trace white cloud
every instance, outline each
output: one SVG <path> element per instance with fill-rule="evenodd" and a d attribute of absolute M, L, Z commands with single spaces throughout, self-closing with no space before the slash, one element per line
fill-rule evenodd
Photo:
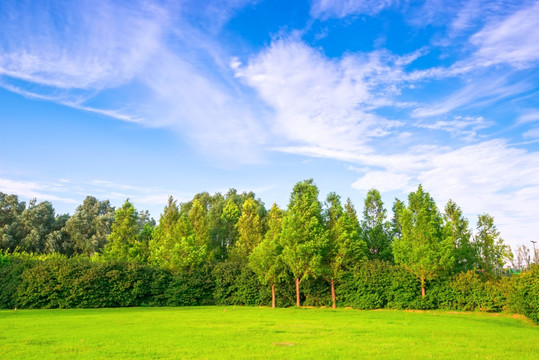
<path fill-rule="evenodd" d="M 537 128 L 533 128 L 523 133 L 523 135 L 522 135 L 524 138 L 539 139 L 539 128 L 535 127 Z"/>
<path fill-rule="evenodd" d="M 9 4 L 4 12 L 0 12 L 0 21 L 3 39 L 0 54 L 0 86 L 28 97 L 52 101 L 74 108 L 152 127 L 168 127 L 199 149 L 219 159 L 242 163 L 258 161 L 261 155 L 257 148 L 267 140 L 264 125 L 266 111 L 238 82 L 228 64 L 229 54 L 210 34 L 201 31 L 187 22 L 180 14 L 196 9 L 196 4 L 186 3 L 170 8 L 141 1 L 126 7 L 121 3 L 104 1 L 92 2 L 88 1 L 68 4 L 31 3 L 30 10 Z M 203 15 L 224 22 L 240 7 L 247 4 L 243 1 L 235 1 L 224 6 L 209 4 L 202 9 Z"/>
<path fill-rule="evenodd" d="M 418 118 L 432 117 L 448 113 L 456 109 L 461 109 L 471 107 L 480 107 L 497 101 L 503 99 L 520 94 L 532 88 L 532 84 L 526 80 L 523 80 L 515 83 L 511 83 L 509 74 L 489 77 L 470 82 L 444 99 L 436 101 L 433 105 L 419 107 L 413 110 L 412 116 Z"/>
<path fill-rule="evenodd" d="M 470 42 L 479 48 L 474 55 L 474 59 L 480 66 L 489 66 L 501 63 L 507 63 L 517 67 L 527 67 L 539 60 L 539 28 L 536 21 L 539 17 L 539 1 L 536 1 L 530 6 L 520 10 L 500 21 L 494 21 L 490 23 L 477 33 L 471 37 Z"/>
<path fill-rule="evenodd" d="M 39 183 L 34 181 L 14 180 L 15 179 L 0 178 L 0 191 L 9 194 L 14 194 L 29 199 L 37 198 L 41 200 L 58 201 L 69 203 L 76 203 L 77 201 L 69 197 L 55 195 L 54 192 L 64 192 L 61 190 L 65 189 L 64 181 L 60 181 L 62 184 L 46 182 L 48 183 Z"/>
<path fill-rule="evenodd" d="M 456 116 L 451 120 L 439 120 L 429 123 L 425 122 L 416 124 L 417 127 L 433 130 L 440 130 L 448 132 L 453 137 L 463 138 L 469 141 L 473 140 L 477 138 L 477 132 L 482 129 L 484 129 L 494 124 L 493 122 L 485 120 L 482 116 L 475 117 L 465 116 Z"/>
<path fill-rule="evenodd" d="M 459 149 L 432 152 L 425 149 L 417 154 L 417 158 L 409 157 L 407 163 L 409 170 L 404 165 L 398 169 L 392 166 L 384 166 L 384 170 L 374 170 L 367 172 L 352 185 L 356 189 L 365 190 L 375 186 L 384 192 L 398 190 L 405 194 L 416 188 L 418 183 L 422 183 L 426 191 L 430 192 L 442 210 L 448 200 L 452 199 L 469 215 L 471 224 L 475 223 L 477 214 L 488 213 L 494 216 L 499 229 L 506 243 L 513 245 L 531 240 L 539 230 L 539 221 L 536 215 L 537 204 L 539 203 L 539 153 L 527 151 L 508 146 L 504 140 L 494 140 L 467 146 Z"/>
<path fill-rule="evenodd" d="M 0 74 L 41 85 L 64 89 L 101 89 L 122 84 L 129 81 L 137 74 L 154 53 L 162 33 L 163 26 L 167 21 L 165 12 L 158 7 L 139 2 L 135 7 L 126 7 L 103 1 L 81 1 L 71 4 L 47 4 L 43 2 L 35 2 L 28 8 L 27 4 L 20 2 L 7 3 L 0 16 L 3 41 L 0 56 Z"/>
<path fill-rule="evenodd" d="M 539 111 L 537 110 L 530 110 L 519 116 L 517 120 L 517 124 L 521 124 L 539 121 Z"/>
<path fill-rule="evenodd" d="M 375 188 L 381 192 L 388 192 L 396 190 L 405 192 L 413 190 L 412 176 L 402 173 L 397 173 L 390 171 L 370 171 L 353 183 L 352 188 L 359 190 L 367 190 Z"/>
<path fill-rule="evenodd" d="M 316 18 L 326 19 L 329 18 L 343 18 L 347 16 L 363 14 L 370 15 L 375 15 L 383 10 L 392 6 L 398 4 L 399 0 L 315 0 L 312 5 L 311 10 L 311 15 Z"/>
<path fill-rule="evenodd" d="M 274 132 L 293 143 L 333 151 L 370 152 L 369 148 L 366 144 L 370 139 L 386 135 L 395 127 L 400 126 L 400 122 L 386 120 L 368 111 L 379 105 L 381 100 L 399 92 L 393 85 L 402 70 L 388 66 L 387 61 L 398 62 L 402 58 L 392 57 L 384 53 L 358 54 L 346 56 L 340 60 L 332 60 L 300 41 L 292 38 L 274 41 L 271 46 L 250 60 L 247 66 L 235 65 L 237 76 L 257 90 L 260 96 L 275 112 Z M 387 106 L 388 101 L 382 103 Z"/>

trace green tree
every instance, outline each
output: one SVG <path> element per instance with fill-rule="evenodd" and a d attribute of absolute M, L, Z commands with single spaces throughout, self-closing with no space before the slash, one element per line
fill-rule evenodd
<path fill-rule="evenodd" d="M 34 199 L 29 202 L 28 206 L 21 214 L 18 219 L 22 232 L 23 236 L 19 245 L 20 250 L 27 252 L 40 253 L 45 253 L 47 237 L 54 229 L 55 221 L 55 213 L 51 203 L 47 201 L 37 203 L 36 199 Z"/>
<path fill-rule="evenodd" d="M 206 245 L 201 244 L 201 239 L 200 234 L 197 235 L 190 218 L 188 214 L 181 214 L 178 206 L 175 200 L 171 196 L 160 218 L 159 224 L 153 232 L 153 238 L 150 242 L 150 261 L 154 264 L 175 273 L 192 273 L 206 261 L 208 255 Z M 199 217 L 200 211 L 196 209 L 201 204 L 197 204 L 189 212 L 196 221 Z"/>
<path fill-rule="evenodd" d="M 311 178 L 302 182 L 298 182 L 294 187 L 290 200 L 286 214 L 283 219 L 282 234 L 281 238 L 283 248 L 282 257 L 284 262 L 295 278 L 296 288 L 296 305 L 300 307 L 300 283 L 310 276 L 314 276 L 319 272 L 321 256 L 320 255 L 320 245 L 325 241 L 326 235 L 324 229 L 320 203 L 318 199 L 318 189 Z"/>
<path fill-rule="evenodd" d="M 387 211 L 384 207 L 379 191 L 375 189 L 369 190 L 365 199 L 362 228 L 362 237 L 366 244 L 369 251 L 369 258 L 375 260 L 383 260 L 392 261 L 391 243 L 390 224 L 386 221 Z"/>
<path fill-rule="evenodd" d="M 263 239 L 254 249 L 249 258 L 249 265 L 253 271 L 257 274 L 261 283 L 270 285 L 272 293 L 272 307 L 276 308 L 276 291 L 275 286 L 279 279 L 282 277 L 286 270 L 281 258 L 282 250 L 280 239 L 282 229 L 283 211 L 274 203 L 268 214 L 268 230 Z"/>
<path fill-rule="evenodd" d="M 14 251 L 20 244 L 24 236 L 22 224 L 20 223 L 19 218 L 26 208 L 25 202 L 19 202 L 17 195 L 7 194 L 0 192 L 0 249 L 11 251 Z"/>
<path fill-rule="evenodd" d="M 400 215 L 405 208 L 405 204 L 401 200 L 397 199 L 396 198 L 392 208 L 393 214 L 393 216 L 391 220 L 391 231 L 393 238 L 400 238 L 402 234 L 401 224 L 400 223 L 399 219 Z"/>
<path fill-rule="evenodd" d="M 263 237 L 262 222 L 257 211 L 257 205 L 253 199 L 249 198 L 243 203 L 241 215 L 238 220 L 236 226 L 239 236 L 234 248 L 235 256 L 246 260 L 255 247 L 261 242 Z"/>
<path fill-rule="evenodd" d="M 354 223 L 347 212 L 345 212 L 340 202 L 340 197 L 334 193 L 330 193 L 326 199 L 325 224 L 327 232 L 327 236 L 322 248 L 322 260 L 321 275 L 330 283 L 332 300 L 332 308 L 336 308 L 335 286 L 345 273 L 358 265 L 365 258 L 366 248 L 366 244 L 360 239 Z"/>
<path fill-rule="evenodd" d="M 478 259 L 479 268 L 485 272 L 490 273 L 494 273 L 502 269 L 506 259 L 510 259 L 511 253 L 510 248 L 504 244 L 504 242 L 494 223 L 494 218 L 487 214 L 478 215 L 477 232 L 474 239 L 474 246 L 476 247 Z"/>
<path fill-rule="evenodd" d="M 236 225 L 239 218 L 241 214 L 237 204 L 233 199 L 228 199 L 223 209 L 221 216 L 224 228 L 224 236 L 222 239 L 222 246 L 226 249 L 230 249 L 235 243 L 237 239 L 238 235 Z"/>
<path fill-rule="evenodd" d="M 444 235 L 450 237 L 452 242 L 455 261 L 453 268 L 455 272 L 465 272 L 474 269 L 476 262 L 475 250 L 471 242 L 471 232 L 468 220 L 463 215 L 461 209 L 454 201 L 450 200 L 447 202 L 443 216 L 444 220 Z"/>
<path fill-rule="evenodd" d="M 96 253 L 101 253 L 106 243 L 111 230 L 111 226 L 114 219 L 114 209 L 110 204 L 108 200 L 104 201 L 100 201 L 91 196 L 87 196 L 81 205 L 77 207 L 76 211 L 66 223 L 66 229 L 72 242 L 72 247 L 75 254 L 85 254 L 90 256 Z"/>
<path fill-rule="evenodd" d="M 108 242 L 104 249 L 103 254 L 106 259 L 125 261 L 133 261 L 144 262 L 144 256 L 142 246 L 139 241 L 140 223 L 138 214 L 132 203 L 127 199 L 122 206 L 116 210 L 114 220 L 111 226 L 111 232 L 108 238 Z"/>
<path fill-rule="evenodd" d="M 191 223 L 195 243 L 200 247 L 207 246 L 209 242 L 209 233 L 208 224 L 206 216 L 206 209 L 196 198 L 193 202 L 192 207 L 190 211 L 188 216 Z"/>
<path fill-rule="evenodd" d="M 451 238 L 444 235 L 441 216 L 433 199 L 420 185 L 417 191 L 409 194 L 408 201 L 408 207 L 401 210 L 398 219 L 402 234 L 400 238 L 395 238 L 393 244 L 393 251 L 396 263 L 402 266 L 419 278 L 421 285 L 421 296 L 425 297 L 425 282 L 434 278 L 451 267 L 453 262 L 453 250 Z"/>

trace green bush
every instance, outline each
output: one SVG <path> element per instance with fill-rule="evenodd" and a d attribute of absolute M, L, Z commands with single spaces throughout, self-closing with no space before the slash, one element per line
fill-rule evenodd
<path fill-rule="evenodd" d="M 235 260 L 228 260 L 215 266 L 213 270 L 213 277 L 215 285 L 213 296 L 216 304 L 221 305 L 258 305 L 267 302 L 267 290 L 258 282 L 256 274 L 243 262 Z M 265 298 L 261 298 L 263 294 L 266 294 Z"/>
<path fill-rule="evenodd" d="M 537 324 L 539 324 L 539 265 L 532 265 L 528 270 L 512 277 L 511 289 L 508 301 L 508 309 L 524 315 L 528 317 Z"/>
<path fill-rule="evenodd" d="M 166 305 L 173 306 L 213 305 L 213 295 L 214 285 L 210 268 L 204 267 L 193 271 L 177 274 L 172 277 L 168 286 L 164 293 L 164 297 L 166 298 Z"/>
<path fill-rule="evenodd" d="M 340 305 L 361 309 L 373 309 L 384 308 L 388 304 L 390 291 L 392 283 L 393 267 L 390 263 L 377 260 L 365 262 L 359 267 L 345 276 L 336 289 L 337 300 Z"/>

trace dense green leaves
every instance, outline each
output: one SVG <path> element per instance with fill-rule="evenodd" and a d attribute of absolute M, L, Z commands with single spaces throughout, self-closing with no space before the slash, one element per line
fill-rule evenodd
<path fill-rule="evenodd" d="M 420 280 L 423 298 L 425 294 L 425 287 L 426 281 L 432 280 L 451 267 L 454 261 L 451 238 L 444 236 L 442 220 L 434 201 L 428 193 L 424 192 L 421 185 L 416 192 L 409 195 L 408 202 L 408 207 L 401 210 L 398 219 L 401 230 L 401 237 L 394 240 L 393 251 L 396 263 L 400 264 L 411 272 Z"/>

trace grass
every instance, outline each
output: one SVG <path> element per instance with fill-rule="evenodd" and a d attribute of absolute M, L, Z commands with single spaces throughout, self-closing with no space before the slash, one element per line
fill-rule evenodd
<path fill-rule="evenodd" d="M 539 353 L 539 328 L 528 321 L 505 315 L 473 313 L 382 311 L 362 311 L 343 309 L 277 309 L 250 307 L 186 307 L 182 308 L 142 308 L 0 311 L 0 358 L 5 359 L 137 359 L 341 359 L 364 358 L 391 359 L 427 358 L 446 359 L 536 359 Z"/>

